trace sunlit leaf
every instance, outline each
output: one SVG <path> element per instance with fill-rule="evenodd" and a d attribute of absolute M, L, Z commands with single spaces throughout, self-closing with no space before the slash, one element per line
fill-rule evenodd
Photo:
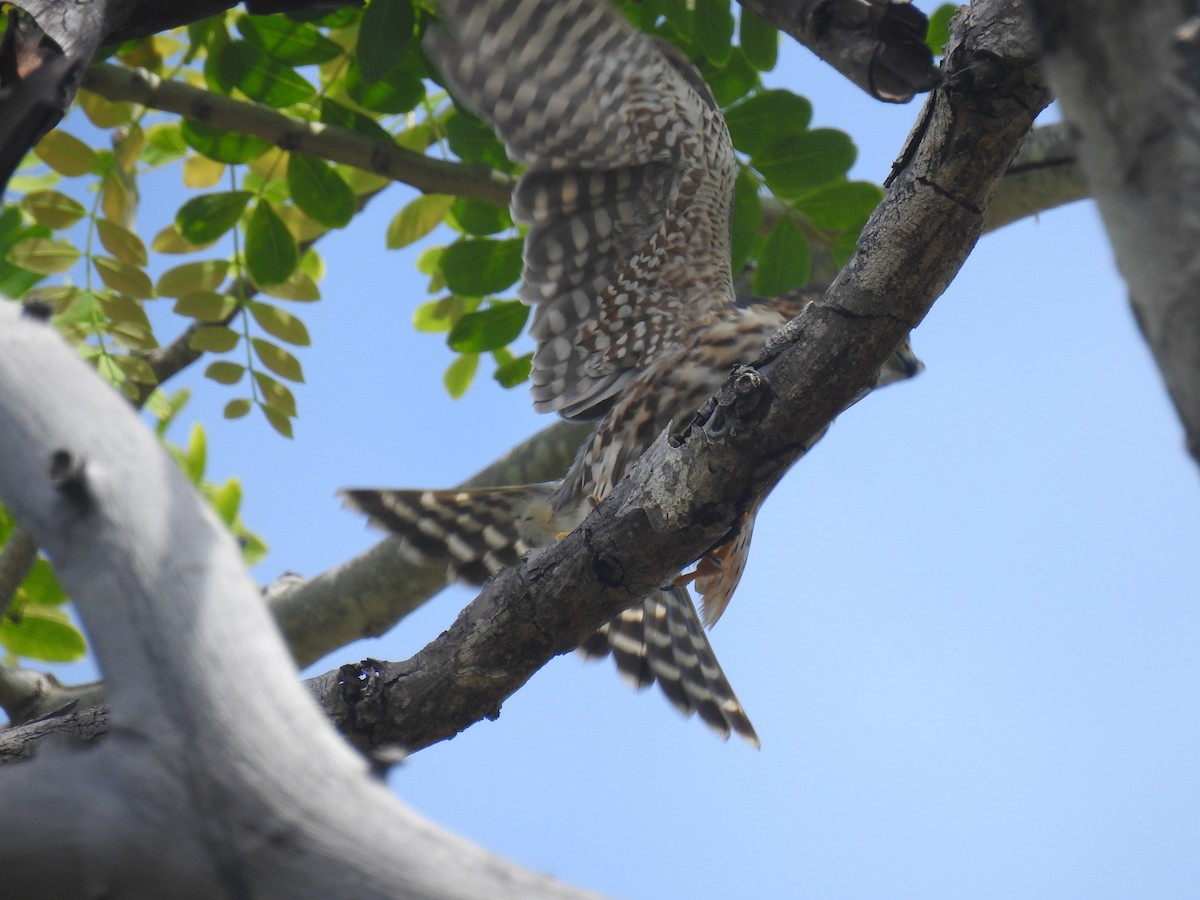
<path fill-rule="evenodd" d="M 249 301 L 248 306 L 255 320 L 264 331 L 281 340 L 294 345 L 307 346 L 312 342 L 303 322 L 297 317 L 280 307 L 256 301 Z"/>
<path fill-rule="evenodd" d="M 467 353 L 459 356 L 449 365 L 444 374 L 443 379 L 444 384 L 450 396 L 457 399 L 465 394 L 473 379 L 478 366 L 479 356 L 473 353 Z"/>
<path fill-rule="evenodd" d="M 235 297 L 213 291 L 196 291 L 181 295 L 172 308 L 176 314 L 193 318 L 203 322 L 221 322 L 227 319 L 237 306 Z"/>
<path fill-rule="evenodd" d="M 58 129 L 48 132 L 34 148 L 34 153 L 53 170 L 68 177 L 75 177 L 100 171 L 99 157 L 89 146 L 76 137 Z"/>
<path fill-rule="evenodd" d="M 231 478 L 206 493 L 211 504 L 220 519 L 228 526 L 232 526 L 236 520 L 241 505 L 243 494 L 240 482 L 237 478 Z"/>
<path fill-rule="evenodd" d="M 946 44 L 949 40 L 949 22 L 958 8 L 958 4 L 948 3 L 940 6 L 929 15 L 928 29 L 925 40 L 928 47 L 936 55 L 941 55 Z"/>
<path fill-rule="evenodd" d="M 266 405 L 289 417 L 294 417 L 296 413 L 296 406 L 294 396 L 289 388 L 261 371 L 255 371 L 252 375 Z"/>
<path fill-rule="evenodd" d="M 7 261 L 29 271 L 41 274 L 55 274 L 67 271 L 72 268 L 80 256 L 80 250 L 66 241 L 47 238 L 27 238 L 12 245 L 8 250 L 6 256 Z"/>
<path fill-rule="evenodd" d="M 294 382 L 304 382 L 301 364 L 297 358 L 279 346 L 258 338 L 252 338 L 251 341 L 256 355 L 263 364 L 273 373 Z"/>
<path fill-rule="evenodd" d="M 223 181 L 225 174 L 226 164 L 201 155 L 193 154 L 183 161 L 182 168 L 182 178 L 184 186 L 194 189 L 204 189 L 214 187 Z"/>
<path fill-rule="evenodd" d="M 145 245 L 137 234 L 113 221 L 102 219 L 95 223 L 100 242 L 114 257 L 130 265 L 144 267 L 148 264 L 148 255 Z"/>
<path fill-rule="evenodd" d="M 145 271 L 137 267 L 113 258 L 98 256 L 91 259 L 104 285 L 114 291 L 139 299 L 149 299 L 155 296 L 153 286 Z"/>
<path fill-rule="evenodd" d="M 204 373 L 207 378 L 224 385 L 230 385 L 238 383 L 244 375 L 246 370 L 244 365 L 222 360 L 218 360 L 209 364 Z"/>
<path fill-rule="evenodd" d="M 390 249 L 396 249 L 409 245 L 430 233 L 442 222 L 454 199 L 452 195 L 438 194 L 424 194 L 416 198 L 400 210 L 392 219 L 388 226 L 386 234 L 386 246 Z"/>
<path fill-rule="evenodd" d="M 167 270 L 159 278 L 155 286 L 158 296 L 179 297 L 197 291 L 214 291 L 221 285 L 226 276 L 229 266 L 228 261 L 215 259 L 182 264 Z"/>
<path fill-rule="evenodd" d="M 240 335 L 228 327 L 213 325 L 205 325 L 196 329 L 191 336 L 188 343 L 189 348 L 195 350 L 221 353 L 226 352 L 234 348 L 240 340 Z"/>
<path fill-rule="evenodd" d="M 18 205 L 39 224 L 52 229 L 61 229 L 69 227 L 81 219 L 86 213 L 86 209 L 79 202 L 68 196 L 53 190 L 43 190 L 26 194 Z"/>
<path fill-rule="evenodd" d="M 65 611 L 55 607 L 27 604 L 17 616 L 4 616 L 0 621 L 0 645 L 12 654 L 48 662 L 69 662 L 79 659 L 86 653 L 87 645 L 84 636 L 69 620 Z"/>
<path fill-rule="evenodd" d="M 182 456 L 183 470 L 193 484 L 199 484 L 203 479 L 206 470 L 207 460 L 207 443 L 205 431 L 199 422 L 195 422 L 191 426 L 187 445 Z"/>
<path fill-rule="evenodd" d="M 316 283 L 310 275 L 301 269 L 296 269 L 285 281 L 272 285 L 262 286 L 263 293 L 274 298 L 299 302 L 312 302 L 320 299 L 320 293 Z"/>

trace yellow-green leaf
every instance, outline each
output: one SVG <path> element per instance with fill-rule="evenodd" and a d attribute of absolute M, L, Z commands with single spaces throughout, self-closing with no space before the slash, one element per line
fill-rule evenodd
<path fill-rule="evenodd" d="M 406 246 L 427 235 L 442 222 L 454 199 L 452 195 L 438 194 L 426 194 L 416 198 L 399 211 L 392 219 L 388 226 L 386 236 L 386 245 L 388 249 L 396 249 Z"/>
<path fill-rule="evenodd" d="M 156 285 L 156 291 L 159 296 L 177 297 L 196 291 L 212 291 L 219 287 L 227 274 L 229 263 L 223 260 L 207 260 L 199 262 L 187 263 L 169 269 L 160 276 Z"/>
<path fill-rule="evenodd" d="M 464 395 L 474 377 L 478 365 L 479 355 L 474 353 L 467 353 L 459 356 L 447 367 L 443 378 L 444 384 L 449 394 L 456 399 Z"/>
<path fill-rule="evenodd" d="M 177 314 L 190 317 L 203 322 L 222 322 L 235 310 L 237 300 L 230 295 L 212 291 L 197 291 L 182 295 L 174 304 L 173 311 Z"/>
<path fill-rule="evenodd" d="M 141 357 L 130 355 L 116 355 L 112 357 L 114 362 L 131 381 L 146 385 L 154 385 L 158 383 L 158 379 L 150 365 Z"/>
<path fill-rule="evenodd" d="M 261 371 L 254 371 L 253 377 L 262 395 L 263 402 L 269 407 L 288 417 L 294 417 L 296 413 L 296 405 L 294 396 L 289 388 Z"/>
<path fill-rule="evenodd" d="M 144 268 L 148 263 L 148 255 L 144 243 L 137 234 L 113 221 L 105 220 L 97 220 L 96 225 L 101 244 L 116 258 L 130 265 Z"/>
<path fill-rule="evenodd" d="M 211 246 L 215 241 L 201 245 L 194 245 L 186 241 L 179 233 L 174 223 L 165 227 L 153 238 L 151 246 L 157 253 L 172 255 L 191 253 Z"/>
<path fill-rule="evenodd" d="M 237 345 L 240 337 L 238 333 L 226 327 L 212 325 L 200 326 L 192 335 L 188 344 L 190 349 L 201 351 L 219 352 L 227 352 Z"/>
<path fill-rule="evenodd" d="M 29 193 L 20 200 L 20 208 L 28 214 L 39 224 L 52 229 L 61 229 L 70 227 L 85 215 L 86 211 L 82 204 L 70 197 L 54 190 L 43 190 Z"/>
<path fill-rule="evenodd" d="M 246 398 L 238 398 L 228 402 L 223 409 L 223 417 L 227 419 L 235 419 L 243 417 L 250 411 L 252 405 L 250 400 Z"/>
<path fill-rule="evenodd" d="M 297 269 L 289 278 L 284 281 L 274 285 L 267 286 L 262 289 L 266 295 L 279 299 L 301 302 L 308 302 L 320 300 L 320 292 L 313 278 L 301 269 Z"/>
<path fill-rule="evenodd" d="M 18 617 L 6 616 L 0 619 L 0 645 L 12 654 L 37 659 L 48 662 L 69 662 L 80 658 L 86 653 L 87 647 L 85 638 L 70 622 L 66 612 L 55 607 L 36 605 L 26 605 Z"/>
<path fill-rule="evenodd" d="M 255 320 L 267 333 L 281 340 L 295 345 L 308 346 L 311 342 L 307 329 L 299 318 L 276 306 L 255 301 L 251 301 L 248 305 Z"/>
<path fill-rule="evenodd" d="M 153 285 L 145 272 L 139 268 L 109 257 L 94 257 L 93 262 L 97 272 L 106 286 L 112 290 L 138 299 L 149 299 L 154 297 Z"/>
<path fill-rule="evenodd" d="M 206 369 L 204 374 L 207 378 L 224 385 L 232 385 L 240 381 L 246 370 L 243 365 L 223 360 L 219 360 L 211 363 Z"/>
<path fill-rule="evenodd" d="M 279 346 L 258 338 L 252 338 L 251 342 L 257 357 L 268 369 L 279 376 L 295 382 L 303 382 L 302 368 L 299 361 L 291 354 Z"/>
<path fill-rule="evenodd" d="M 25 269 L 41 274 L 57 274 L 68 270 L 73 267 L 80 255 L 80 251 L 75 247 L 66 241 L 46 238 L 28 238 L 18 242 L 10 247 L 6 255 L 6 261 Z"/>
<path fill-rule="evenodd" d="M 260 407 L 261 410 L 268 422 L 280 435 L 290 439 L 293 438 L 293 431 L 291 419 L 282 413 L 272 407 L 264 405 Z"/>
<path fill-rule="evenodd" d="M 60 130 L 52 130 L 46 134 L 34 149 L 35 154 L 52 169 L 67 177 L 75 177 L 99 171 L 99 159 L 96 153 L 85 143 L 72 135 Z"/>

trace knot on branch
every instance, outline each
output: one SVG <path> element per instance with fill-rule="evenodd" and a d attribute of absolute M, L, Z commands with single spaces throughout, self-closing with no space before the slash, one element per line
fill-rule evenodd
<path fill-rule="evenodd" d="M 92 499 L 87 480 L 86 465 L 84 460 L 73 455 L 64 448 L 52 452 L 48 473 L 49 483 L 81 512 L 87 512 L 92 507 Z"/>

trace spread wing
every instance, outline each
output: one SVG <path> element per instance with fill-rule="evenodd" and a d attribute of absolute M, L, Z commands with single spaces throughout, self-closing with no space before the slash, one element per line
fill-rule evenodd
<path fill-rule="evenodd" d="M 536 306 L 530 331 L 537 343 L 531 378 L 535 408 L 574 418 L 597 418 L 636 374 L 657 357 L 679 346 L 692 322 L 733 299 L 729 251 L 735 159 L 725 124 L 708 87 L 682 53 L 637 32 L 609 4 L 592 0 L 442 0 L 447 26 L 430 30 L 426 42 L 456 96 L 497 130 L 513 159 L 528 166 L 512 198 L 514 220 L 529 224 L 520 297 Z"/>

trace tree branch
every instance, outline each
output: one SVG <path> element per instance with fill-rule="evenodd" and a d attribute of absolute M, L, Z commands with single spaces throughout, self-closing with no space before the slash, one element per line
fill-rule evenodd
<path fill-rule="evenodd" d="M 677 447 L 661 439 L 578 530 L 496 577 L 443 635 L 405 663 L 365 663 L 314 679 L 311 684 L 342 729 L 361 747 L 399 743 L 412 750 L 449 737 L 478 720 L 497 716 L 502 702 L 552 656 L 566 652 L 632 601 L 658 586 L 723 536 L 753 493 L 778 478 L 840 411 L 864 391 L 901 338 L 918 323 L 961 266 L 983 228 L 983 215 L 1001 177 L 1049 95 L 1037 76 L 1031 35 L 1015 0 L 981 0 L 958 18 L 948 53 L 945 86 L 930 97 L 885 198 L 865 228 L 856 253 L 821 303 L 810 307 L 779 334 L 764 366 L 743 376 L 756 384 L 746 399 L 759 401 L 753 417 L 691 430 Z"/>
<path fill-rule="evenodd" d="M 510 176 L 484 166 L 443 161 L 333 125 L 299 119 L 264 105 L 240 101 L 175 81 L 165 81 L 144 68 L 129 69 L 100 62 L 87 69 L 82 86 L 110 100 L 134 102 L 218 127 L 266 140 L 281 149 L 348 165 L 409 185 L 427 193 L 450 193 L 507 207 L 512 182 Z"/>
<path fill-rule="evenodd" d="M 0 849 L 6 890 L 14 896 L 229 897 L 586 897 L 542 875 L 527 872 L 434 827 L 399 805 L 328 725 L 295 679 L 295 671 L 242 564 L 235 543 L 126 402 L 108 386 L 48 327 L 22 315 L 14 303 L 0 306 L 0 499 L 55 560 L 63 585 L 76 600 L 107 680 L 112 733 L 90 752 L 64 746 L 23 766 L 0 771 L 0 830 L 7 836 Z M 239 683 L 252 670 L 254 690 Z M 65 845 L 70 854 L 46 852 Z"/>
<path fill-rule="evenodd" d="M 876 99 L 891 102 L 907 102 L 917 93 L 928 91 L 937 83 L 938 71 L 925 39 L 928 22 L 924 14 L 904 0 L 738 0 L 744 9 L 759 16 L 792 37 Z"/>
<path fill-rule="evenodd" d="M 1195 301 L 1200 292 L 1200 222 L 1195 211 L 1200 189 L 1200 25 L 1195 4 L 1149 4 L 1132 16 L 1127 5 L 1107 0 L 1072 0 L 1058 4 L 1035 0 L 1030 4 L 1045 50 L 1045 67 L 1076 141 L 1080 163 L 1095 196 L 1122 273 L 1129 286 L 1134 313 L 1186 431 L 1188 451 L 1200 464 L 1200 305 Z"/>

